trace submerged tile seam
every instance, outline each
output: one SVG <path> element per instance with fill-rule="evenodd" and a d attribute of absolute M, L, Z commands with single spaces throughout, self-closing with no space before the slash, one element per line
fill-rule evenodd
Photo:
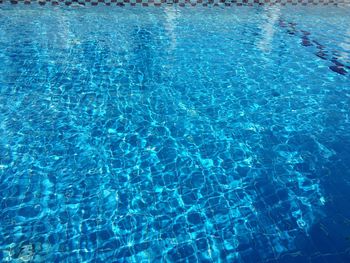
<path fill-rule="evenodd" d="M 42 5 L 50 4 L 54 5 L 58 5 L 60 4 L 69 6 L 70 5 L 89 5 L 94 6 L 98 5 L 117 6 L 154 6 L 171 5 L 175 4 L 179 6 L 194 6 L 198 5 L 203 6 L 245 6 L 268 5 L 327 5 L 350 4 L 350 0 L 0 0 L 0 5 L 1 3 L 10 2 L 11 4 L 15 4 L 22 3 L 27 4 L 36 3 Z"/>
<path fill-rule="evenodd" d="M 296 28 L 298 23 L 285 21 L 284 19 L 280 18 L 278 22 L 279 27 L 286 29 L 286 33 L 300 37 L 300 44 L 305 47 L 312 47 L 316 48 L 316 52 L 314 54 L 318 57 L 322 59 L 331 63 L 329 69 L 336 73 L 343 75 L 346 75 L 350 69 L 350 65 L 347 65 L 339 60 L 337 55 L 340 51 L 328 49 L 318 41 L 311 37 L 312 34 L 308 31 Z"/>

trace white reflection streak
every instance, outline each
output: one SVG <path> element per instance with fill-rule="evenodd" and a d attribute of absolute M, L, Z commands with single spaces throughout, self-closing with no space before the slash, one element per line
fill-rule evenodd
<path fill-rule="evenodd" d="M 261 26 L 262 34 L 262 39 L 257 43 L 257 47 L 264 52 L 270 52 L 271 50 L 271 44 L 275 31 L 275 24 L 278 19 L 280 15 L 280 8 L 279 6 L 275 6 L 271 8 L 266 7 L 265 9 L 266 13 L 265 15 L 266 23 Z"/>
<path fill-rule="evenodd" d="M 60 27 L 57 31 L 60 32 L 58 41 L 60 41 L 63 49 L 69 50 L 72 48 L 73 44 L 71 37 L 71 33 L 69 27 L 69 23 L 67 18 L 65 14 L 62 13 L 57 16 L 58 21 L 57 26 Z"/>
<path fill-rule="evenodd" d="M 178 17 L 178 13 L 176 8 L 171 6 L 166 6 L 165 10 L 166 20 L 165 25 L 165 29 L 167 30 L 169 37 L 171 41 L 169 48 L 170 51 L 175 49 L 176 48 L 177 40 L 175 32 L 176 28 L 176 22 L 175 22 Z"/>

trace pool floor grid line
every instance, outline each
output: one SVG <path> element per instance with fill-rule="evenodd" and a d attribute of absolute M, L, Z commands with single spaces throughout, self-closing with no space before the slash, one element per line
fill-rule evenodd
<path fill-rule="evenodd" d="M 312 47 L 316 48 L 316 52 L 314 54 L 318 57 L 330 63 L 329 69 L 336 73 L 343 75 L 345 75 L 349 72 L 346 70 L 350 69 L 350 65 L 347 65 L 339 61 L 336 54 L 340 52 L 338 51 L 329 49 L 325 46 L 321 44 L 318 40 L 316 40 L 311 37 L 312 33 L 308 31 L 297 28 L 297 23 L 285 21 L 283 18 L 280 18 L 278 23 L 279 27 L 286 29 L 286 33 L 300 37 L 301 45 L 305 47 Z"/>

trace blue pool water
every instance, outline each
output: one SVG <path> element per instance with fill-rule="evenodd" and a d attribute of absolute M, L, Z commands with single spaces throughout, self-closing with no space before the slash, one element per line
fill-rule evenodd
<path fill-rule="evenodd" d="M 350 262 L 350 7 L 284 7 L 182 8 L 174 6 L 155 8 L 131 8 L 93 7 L 79 8 L 4 4 L 0 8 L 0 262 L 318 262 Z"/>

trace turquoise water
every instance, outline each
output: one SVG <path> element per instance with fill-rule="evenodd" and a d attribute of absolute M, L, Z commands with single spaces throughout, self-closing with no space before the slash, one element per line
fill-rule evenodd
<path fill-rule="evenodd" d="M 285 7 L 181 8 L 174 6 L 158 8 L 129 8 L 95 7 L 79 8 L 0 4 L 0 261 L 5 262 L 318 262 L 349 262 L 350 236 L 350 24 L 349 7 Z"/>

